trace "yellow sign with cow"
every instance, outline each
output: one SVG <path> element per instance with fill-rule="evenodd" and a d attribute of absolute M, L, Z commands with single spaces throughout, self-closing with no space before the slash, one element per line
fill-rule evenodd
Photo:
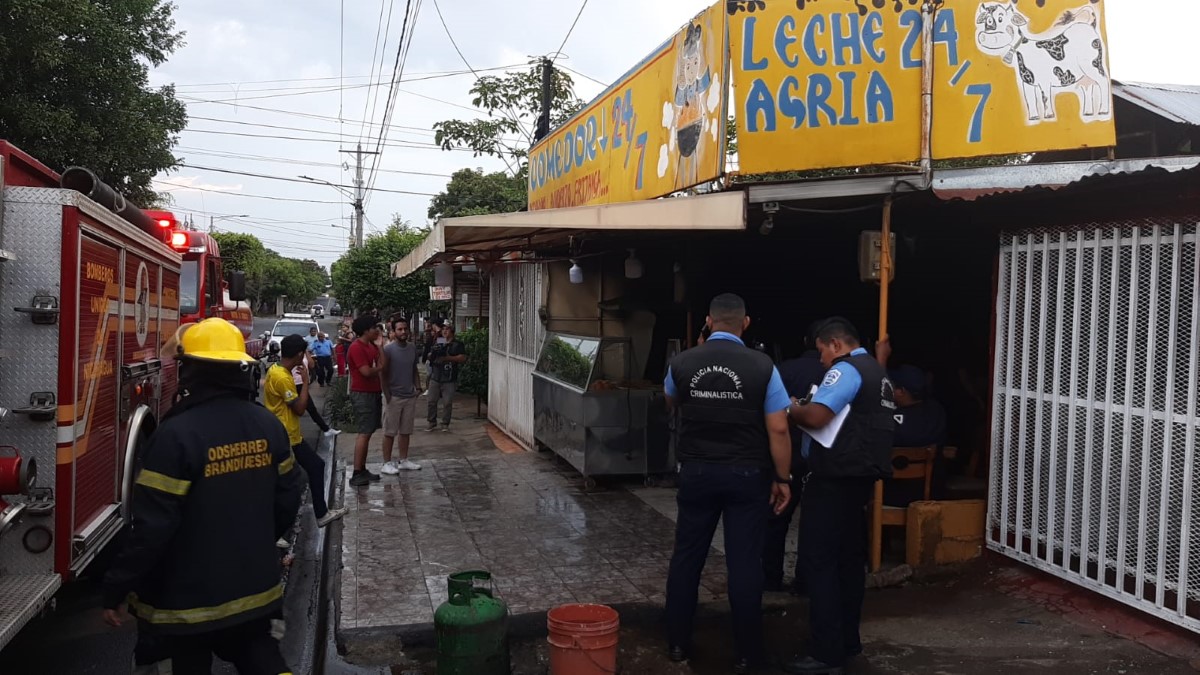
<path fill-rule="evenodd" d="M 733 0 L 727 3 L 734 98 L 731 107 L 737 120 L 740 173 L 750 174 L 915 162 L 921 156 L 922 121 L 923 1 L 914 0 Z M 1114 145 L 1115 141 L 1102 0 L 1040 0 L 1017 3 L 1006 0 L 935 0 L 932 4 L 932 86 L 931 158 L 944 159 Z"/>
<path fill-rule="evenodd" d="M 932 149 L 934 158 L 955 158 L 1115 145 L 1115 128 L 1112 115 L 1111 84 L 1103 7 L 1101 0 L 1042 0 L 1031 2 L 945 0 L 937 10 L 938 25 L 947 38 L 934 47 L 934 68 Z"/>
<path fill-rule="evenodd" d="M 727 4 L 734 91 L 733 111 L 737 121 L 740 172 L 749 174 L 917 161 L 921 153 L 921 12 L 906 2 L 879 2 L 767 0 L 736 0 Z"/>
<path fill-rule="evenodd" d="M 532 148 L 529 160 L 529 209 L 533 210 L 652 199 L 719 178 L 724 166 L 727 73 L 725 4 L 719 3 L 696 16 L 672 38 L 560 128 Z"/>

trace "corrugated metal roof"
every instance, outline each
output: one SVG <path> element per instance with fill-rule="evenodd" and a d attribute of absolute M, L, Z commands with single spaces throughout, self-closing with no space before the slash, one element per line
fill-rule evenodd
<path fill-rule="evenodd" d="M 1113 94 L 1121 99 L 1176 123 L 1200 126 L 1200 86 L 1190 85 L 1174 85 L 1130 82 L 1114 82 Z"/>
<path fill-rule="evenodd" d="M 959 199 L 969 201 L 996 194 L 1022 192 L 1032 189 L 1057 189 L 1099 176 L 1133 175 L 1149 171 L 1168 173 L 1193 170 L 1200 166 L 1200 155 L 1143 159 L 1087 162 L 1070 162 L 1047 164 L 1030 164 L 942 170 L 935 171 L 932 187 L 935 195 L 944 200 Z"/>

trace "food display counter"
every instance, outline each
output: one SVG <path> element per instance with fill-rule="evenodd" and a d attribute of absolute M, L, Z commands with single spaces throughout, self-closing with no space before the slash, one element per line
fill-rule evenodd
<path fill-rule="evenodd" d="M 591 484 L 593 475 L 643 475 L 649 483 L 655 475 L 673 471 L 675 462 L 670 446 L 665 398 L 661 384 L 631 378 L 631 342 L 625 338 L 599 338 L 549 333 L 543 346 L 533 375 L 534 431 L 537 444 L 549 448 L 579 470 Z"/>

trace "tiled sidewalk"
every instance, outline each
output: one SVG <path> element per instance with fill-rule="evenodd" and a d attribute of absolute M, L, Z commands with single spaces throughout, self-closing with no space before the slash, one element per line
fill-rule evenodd
<path fill-rule="evenodd" d="M 362 489 L 345 486 L 345 504 L 350 510 L 344 521 L 340 631 L 428 623 L 446 596 L 446 575 L 454 571 L 483 568 L 493 573 L 498 591 L 515 613 L 543 612 L 561 603 L 579 602 L 663 604 L 674 530 L 673 520 L 621 487 L 585 492 L 578 472 L 551 454 L 500 452 L 489 438 L 484 422 L 473 418 L 474 402 L 462 400 L 456 409 L 457 418 L 450 433 L 418 431 L 413 438 L 412 458 L 423 465 L 423 470 L 389 477 Z M 713 550 L 701 586 L 701 602 L 725 598 L 726 578 L 724 556 Z M 340 457 L 349 458 L 354 437 L 347 432 L 339 442 Z M 377 472 L 381 459 L 376 438 L 368 463 Z"/>

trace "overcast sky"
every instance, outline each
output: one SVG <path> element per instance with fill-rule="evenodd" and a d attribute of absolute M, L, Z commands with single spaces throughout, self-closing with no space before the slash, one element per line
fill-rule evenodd
<path fill-rule="evenodd" d="M 173 193 L 175 212 L 207 227 L 212 217 L 218 230 L 252 232 L 281 254 L 331 263 L 346 249 L 349 208 L 336 188 L 219 172 L 214 169 L 294 179 L 300 174 L 346 186 L 353 180 L 353 157 L 337 152 L 362 142 L 373 150 L 380 127 L 363 127 L 362 120 L 381 121 L 406 0 L 177 0 L 177 26 L 187 33 L 185 46 L 151 76 L 155 84 L 174 83 L 192 118 L 175 152 L 189 165 L 159 179 L 156 188 Z M 432 123 L 445 119 L 473 117 L 468 90 L 473 80 L 446 35 L 432 0 L 412 1 L 421 8 L 412 29 L 413 37 L 379 167 L 381 171 L 367 205 L 367 233 L 382 230 L 396 213 L 415 223 L 425 223 L 430 194 L 440 192 L 451 172 L 468 166 L 502 171 L 501 161 L 433 147 Z M 579 0 L 438 0 L 447 25 L 471 66 L 477 70 L 513 66 L 558 49 L 580 7 Z M 1200 85 L 1200 68 L 1194 55 L 1196 26 L 1200 24 L 1200 0 L 1106 0 L 1112 69 L 1116 79 Z M 712 0 L 592 0 L 567 43 L 560 64 L 601 82 L 612 82 Z M 586 101 L 603 89 L 598 83 L 575 75 L 577 93 Z M 389 4 L 393 10 L 386 45 L 380 25 L 386 23 Z"/>

